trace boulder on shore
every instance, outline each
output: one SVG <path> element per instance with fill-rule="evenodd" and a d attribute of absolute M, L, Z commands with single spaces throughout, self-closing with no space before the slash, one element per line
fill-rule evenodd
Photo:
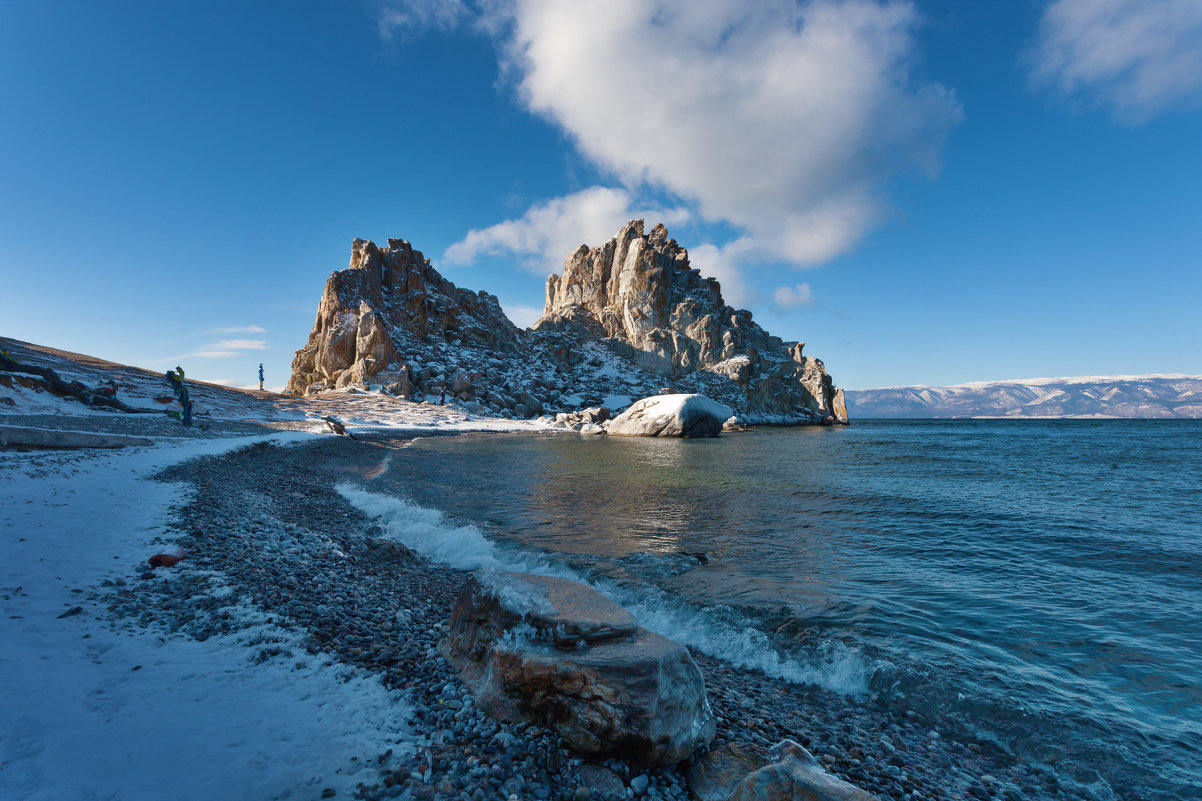
<path fill-rule="evenodd" d="M 634 403 L 631 407 L 608 423 L 606 432 L 613 436 L 678 437 L 716 437 L 721 432 L 723 425 L 734 413 L 731 408 L 698 394 L 671 394 L 648 397 Z"/>
<path fill-rule="evenodd" d="M 808 750 L 794 741 L 786 739 L 774 746 L 769 753 L 770 763 L 748 775 L 730 793 L 727 801 L 789 801 L 794 798 L 809 801 L 879 801 L 876 797 L 824 770 Z"/>
<path fill-rule="evenodd" d="M 716 729 L 700 672 L 685 647 L 638 626 L 631 614 L 585 585 L 561 579 L 525 574 L 485 574 L 470 577 L 454 609 L 444 652 L 463 677 L 483 712 L 504 720 L 530 720 L 555 730 L 577 751 L 587 754 L 619 756 L 641 764 L 674 764 L 712 740 Z"/>

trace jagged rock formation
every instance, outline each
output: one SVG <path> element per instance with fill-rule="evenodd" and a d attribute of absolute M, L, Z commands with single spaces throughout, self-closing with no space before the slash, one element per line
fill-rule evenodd
<path fill-rule="evenodd" d="M 598 248 L 581 247 L 566 260 L 564 275 L 548 278 L 546 311 L 533 330 L 519 331 L 504 315 L 495 296 L 459 289 L 440 275 L 407 241 L 390 239 L 386 250 L 361 239 L 354 240 L 350 266 L 329 277 L 307 345 L 296 353 L 287 392 L 298 395 L 350 387 L 378 389 L 408 398 L 437 398 L 442 390 L 471 413 L 526 417 L 600 407 L 617 412 L 638 398 L 665 392 L 702 394 L 734 409 L 740 422 L 787 424 L 848 422 L 842 391 L 835 388 L 820 359 L 803 355 L 804 343 L 781 341 L 753 323 L 749 312 L 724 305 L 718 282 L 689 267 L 688 255 L 659 224 L 645 237 L 641 220 L 629 223 L 612 240 Z"/>
<path fill-rule="evenodd" d="M 780 415 L 804 410 L 820 420 L 830 417 L 841 423 L 847 423 L 845 403 L 819 359 L 803 355 L 804 343 L 782 341 L 753 322 L 751 312 L 731 308 L 723 303 L 719 282 L 690 267 L 688 255 L 660 223 L 646 236 L 642 219 L 629 222 L 616 236 L 598 248 L 581 247 L 566 260 L 563 274 L 547 278 L 545 311 L 534 330 L 566 330 L 591 331 L 611 339 L 616 349 L 647 370 L 674 379 L 702 370 L 727 377 L 741 387 L 753 407 Z"/>
<path fill-rule="evenodd" d="M 1202 418 L 1202 376 L 1174 375 L 1147 375 L 1143 376 L 1097 376 L 977 382 L 943 387 L 917 386 L 874 389 L 848 392 L 849 401 L 858 417 L 891 418 L 970 417 L 1171 418 Z"/>
<path fill-rule="evenodd" d="M 460 289 L 442 277 L 408 241 L 390 238 L 386 250 L 369 241 L 354 239 L 349 268 L 330 275 L 319 306 L 316 322 L 306 346 L 295 354 L 287 393 L 300 394 L 369 383 L 398 384 L 398 394 L 409 395 L 412 370 L 403 370 L 405 364 L 397 344 L 413 338 L 422 341 L 435 338 L 451 343 L 472 345 L 497 350 L 512 350 L 521 338 L 517 329 L 504 315 L 495 296 Z"/>

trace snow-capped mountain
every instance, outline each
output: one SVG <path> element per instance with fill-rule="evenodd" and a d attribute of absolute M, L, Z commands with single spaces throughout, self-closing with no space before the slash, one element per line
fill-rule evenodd
<path fill-rule="evenodd" d="M 1202 418 L 1202 377 L 1179 374 L 1154 375 L 1063 377 L 976 382 L 943 387 L 918 386 L 890 387 L 846 392 L 849 415 L 860 418 L 921 418 L 944 417 Z"/>

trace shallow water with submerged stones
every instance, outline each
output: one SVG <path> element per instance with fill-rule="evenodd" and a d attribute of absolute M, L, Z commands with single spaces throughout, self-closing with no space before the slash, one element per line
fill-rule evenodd
<path fill-rule="evenodd" d="M 451 566 L 533 569 L 582 578 L 633 610 L 643 624 L 692 647 L 709 675 L 716 704 L 728 710 L 726 734 L 810 737 L 819 752 L 853 728 L 861 733 L 843 742 L 839 766 L 854 779 L 861 769 L 888 781 L 869 783 L 888 797 L 923 797 L 908 773 L 940 771 L 947 795 L 998 798 L 1197 799 L 1202 790 L 1202 421 L 860 421 L 849 427 L 763 430 L 705 441 L 562 436 L 471 436 L 423 438 L 391 453 L 387 471 L 354 484 L 350 500 L 397 538 Z"/>

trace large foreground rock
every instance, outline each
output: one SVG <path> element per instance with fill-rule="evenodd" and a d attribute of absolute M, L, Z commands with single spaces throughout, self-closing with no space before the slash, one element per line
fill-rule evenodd
<path fill-rule="evenodd" d="M 675 394 L 649 397 L 638 401 L 627 410 L 607 424 L 607 433 L 616 436 L 675 437 L 716 437 L 721 432 L 724 422 L 734 414 L 731 408 L 697 394 Z"/>
<path fill-rule="evenodd" d="M 785 740 L 773 747 L 769 755 L 770 763 L 748 775 L 737 785 L 728 797 L 728 801 L 879 801 L 876 797 L 825 771 L 805 748 L 791 740 Z"/>
<path fill-rule="evenodd" d="M 642 764 L 669 764 L 681 761 L 713 738 L 716 729 L 701 675 L 685 647 L 637 626 L 630 614 L 589 587 L 574 582 L 524 574 L 471 576 L 453 612 L 445 651 L 449 660 L 460 670 L 479 707 L 489 715 L 508 720 L 531 720 L 556 730 L 575 750 L 588 754 L 620 756 Z"/>

